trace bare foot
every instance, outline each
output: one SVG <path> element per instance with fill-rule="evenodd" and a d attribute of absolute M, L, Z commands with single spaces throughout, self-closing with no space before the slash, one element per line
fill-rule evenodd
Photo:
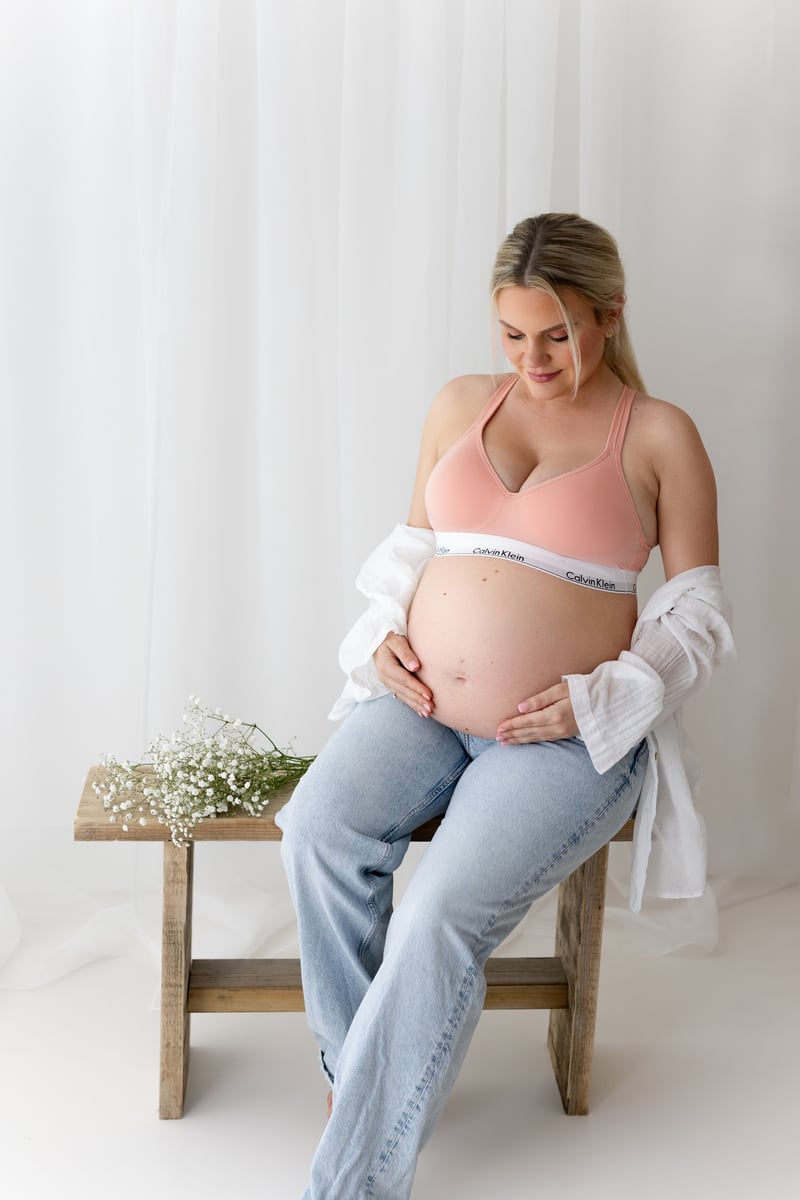
<path fill-rule="evenodd" d="M 327 1097 L 327 1116 L 329 1121 L 332 1114 L 333 1102 L 333 1094 L 331 1090 Z"/>

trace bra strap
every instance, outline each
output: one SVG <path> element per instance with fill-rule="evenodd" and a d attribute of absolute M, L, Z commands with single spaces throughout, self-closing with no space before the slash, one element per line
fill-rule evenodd
<path fill-rule="evenodd" d="M 482 432 L 488 422 L 495 413 L 512 389 L 518 377 L 515 373 L 511 378 L 502 382 L 489 398 L 484 407 L 472 423 L 470 429 L 478 428 Z"/>
<path fill-rule="evenodd" d="M 637 393 L 631 388 L 625 385 L 622 390 L 615 411 L 608 439 L 608 449 L 613 452 L 616 457 L 620 456 L 633 404 Z"/>

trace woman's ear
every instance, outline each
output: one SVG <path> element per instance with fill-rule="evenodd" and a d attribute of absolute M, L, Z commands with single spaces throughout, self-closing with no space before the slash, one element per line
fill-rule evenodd
<path fill-rule="evenodd" d="M 615 334 L 624 309 L 625 302 L 625 298 L 624 294 L 620 293 L 614 296 L 615 303 L 608 309 L 605 319 L 605 337 L 611 337 Z"/>

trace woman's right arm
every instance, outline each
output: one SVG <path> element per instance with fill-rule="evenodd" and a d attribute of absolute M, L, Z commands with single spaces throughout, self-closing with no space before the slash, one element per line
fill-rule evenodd
<path fill-rule="evenodd" d="M 428 478 L 439 458 L 467 428 L 487 398 L 485 376 L 462 376 L 451 381 L 443 387 L 432 403 L 423 431 L 408 522 L 409 526 L 431 530 L 425 501 L 425 492 Z M 378 676 L 385 687 L 422 716 L 431 716 L 435 706 L 433 693 L 416 675 L 422 665 L 405 635 L 390 632 L 372 656 Z"/>

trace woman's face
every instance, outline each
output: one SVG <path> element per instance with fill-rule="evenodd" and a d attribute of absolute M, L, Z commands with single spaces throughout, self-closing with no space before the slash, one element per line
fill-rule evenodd
<path fill-rule="evenodd" d="M 504 352 L 533 397 L 544 399 L 574 394 L 576 390 L 575 366 L 566 328 L 557 304 L 546 292 L 530 287 L 514 286 L 500 289 L 496 299 Z M 562 300 L 572 320 L 581 358 L 581 369 L 577 387 L 584 387 L 603 362 L 607 328 L 598 324 L 590 303 L 576 293 L 564 291 Z"/>

